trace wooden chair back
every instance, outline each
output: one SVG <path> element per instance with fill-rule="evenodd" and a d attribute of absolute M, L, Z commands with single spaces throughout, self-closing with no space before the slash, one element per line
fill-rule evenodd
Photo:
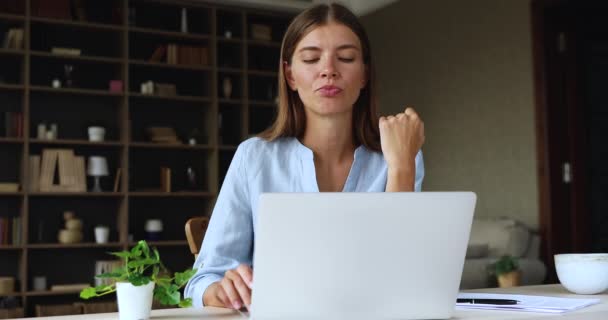
<path fill-rule="evenodd" d="M 186 236 L 191 253 L 194 255 L 194 259 L 196 259 L 200 251 L 203 239 L 207 229 L 209 222 L 209 217 L 195 217 L 188 220 L 185 225 L 185 230 Z"/>

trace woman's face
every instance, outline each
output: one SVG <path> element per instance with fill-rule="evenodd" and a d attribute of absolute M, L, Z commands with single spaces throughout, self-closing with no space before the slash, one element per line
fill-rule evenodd
<path fill-rule="evenodd" d="M 320 115 L 332 115 L 351 112 L 354 104 L 358 98 L 360 91 L 366 84 L 366 69 L 364 64 L 360 40 L 352 30 L 344 25 L 336 23 L 331 23 L 314 29 L 300 40 L 296 47 L 290 64 L 284 63 L 286 79 L 291 89 L 297 91 L 306 109 L 307 114 L 311 112 Z"/>

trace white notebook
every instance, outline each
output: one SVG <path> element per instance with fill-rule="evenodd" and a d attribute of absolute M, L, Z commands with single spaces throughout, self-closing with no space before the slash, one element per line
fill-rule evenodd
<path fill-rule="evenodd" d="M 517 311 L 539 312 L 548 313 L 562 313 L 579 309 L 595 304 L 599 303 L 601 299 L 566 298 L 562 298 L 546 296 L 522 295 L 508 294 L 475 293 L 458 293 L 458 299 L 499 299 L 518 300 L 517 304 L 504 305 L 490 304 L 457 303 L 456 307 L 460 309 L 473 309 L 494 310 Z"/>

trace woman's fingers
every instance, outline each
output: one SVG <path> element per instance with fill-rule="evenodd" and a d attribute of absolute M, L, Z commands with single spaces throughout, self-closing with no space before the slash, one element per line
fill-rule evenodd
<path fill-rule="evenodd" d="M 253 278 L 253 273 L 251 268 L 247 265 L 241 265 L 235 269 L 227 271 L 221 282 L 221 287 L 226 298 L 220 299 L 230 308 L 239 309 L 244 306 L 248 307 L 251 303 L 251 289 Z"/>
<path fill-rule="evenodd" d="M 222 281 L 221 280 L 221 285 L 226 295 L 229 302 L 228 306 L 235 309 L 240 309 L 243 305 L 243 303 L 234 283 L 234 276 L 236 272 L 232 270 L 226 271 L 226 273 Z"/>
<path fill-rule="evenodd" d="M 244 305 L 248 307 L 251 303 L 251 292 L 249 286 L 248 286 L 240 275 L 240 274 L 236 273 L 236 275 L 232 280 L 240 299 L 244 304 Z M 240 309 L 240 307 L 238 308 L 234 307 L 237 309 Z"/>
<path fill-rule="evenodd" d="M 253 280 L 253 271 L 250 266 L 246 265 L 247 264 L 243 264 L 239 266 L 236 270 L 243 280 L 250 290 L 251 288 L 252 290 Z"/>
<path fill-rule="evenodd" d="M 222 302 L 224 307 L 227 308 L 232 308 L 232 304 L 225 292 L 222 285 L 219 285 L 217 289 L 217 298 Z"/>

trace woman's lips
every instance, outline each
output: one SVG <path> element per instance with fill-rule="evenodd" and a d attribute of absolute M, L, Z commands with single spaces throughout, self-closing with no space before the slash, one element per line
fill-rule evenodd
<path fill-rule="evenodd" d="M 318 90 L 321 95 L 325 97 L 332 97 L 337 95 L 343 90 L 338 87 L 332 86 L 324 86 Z"/>

